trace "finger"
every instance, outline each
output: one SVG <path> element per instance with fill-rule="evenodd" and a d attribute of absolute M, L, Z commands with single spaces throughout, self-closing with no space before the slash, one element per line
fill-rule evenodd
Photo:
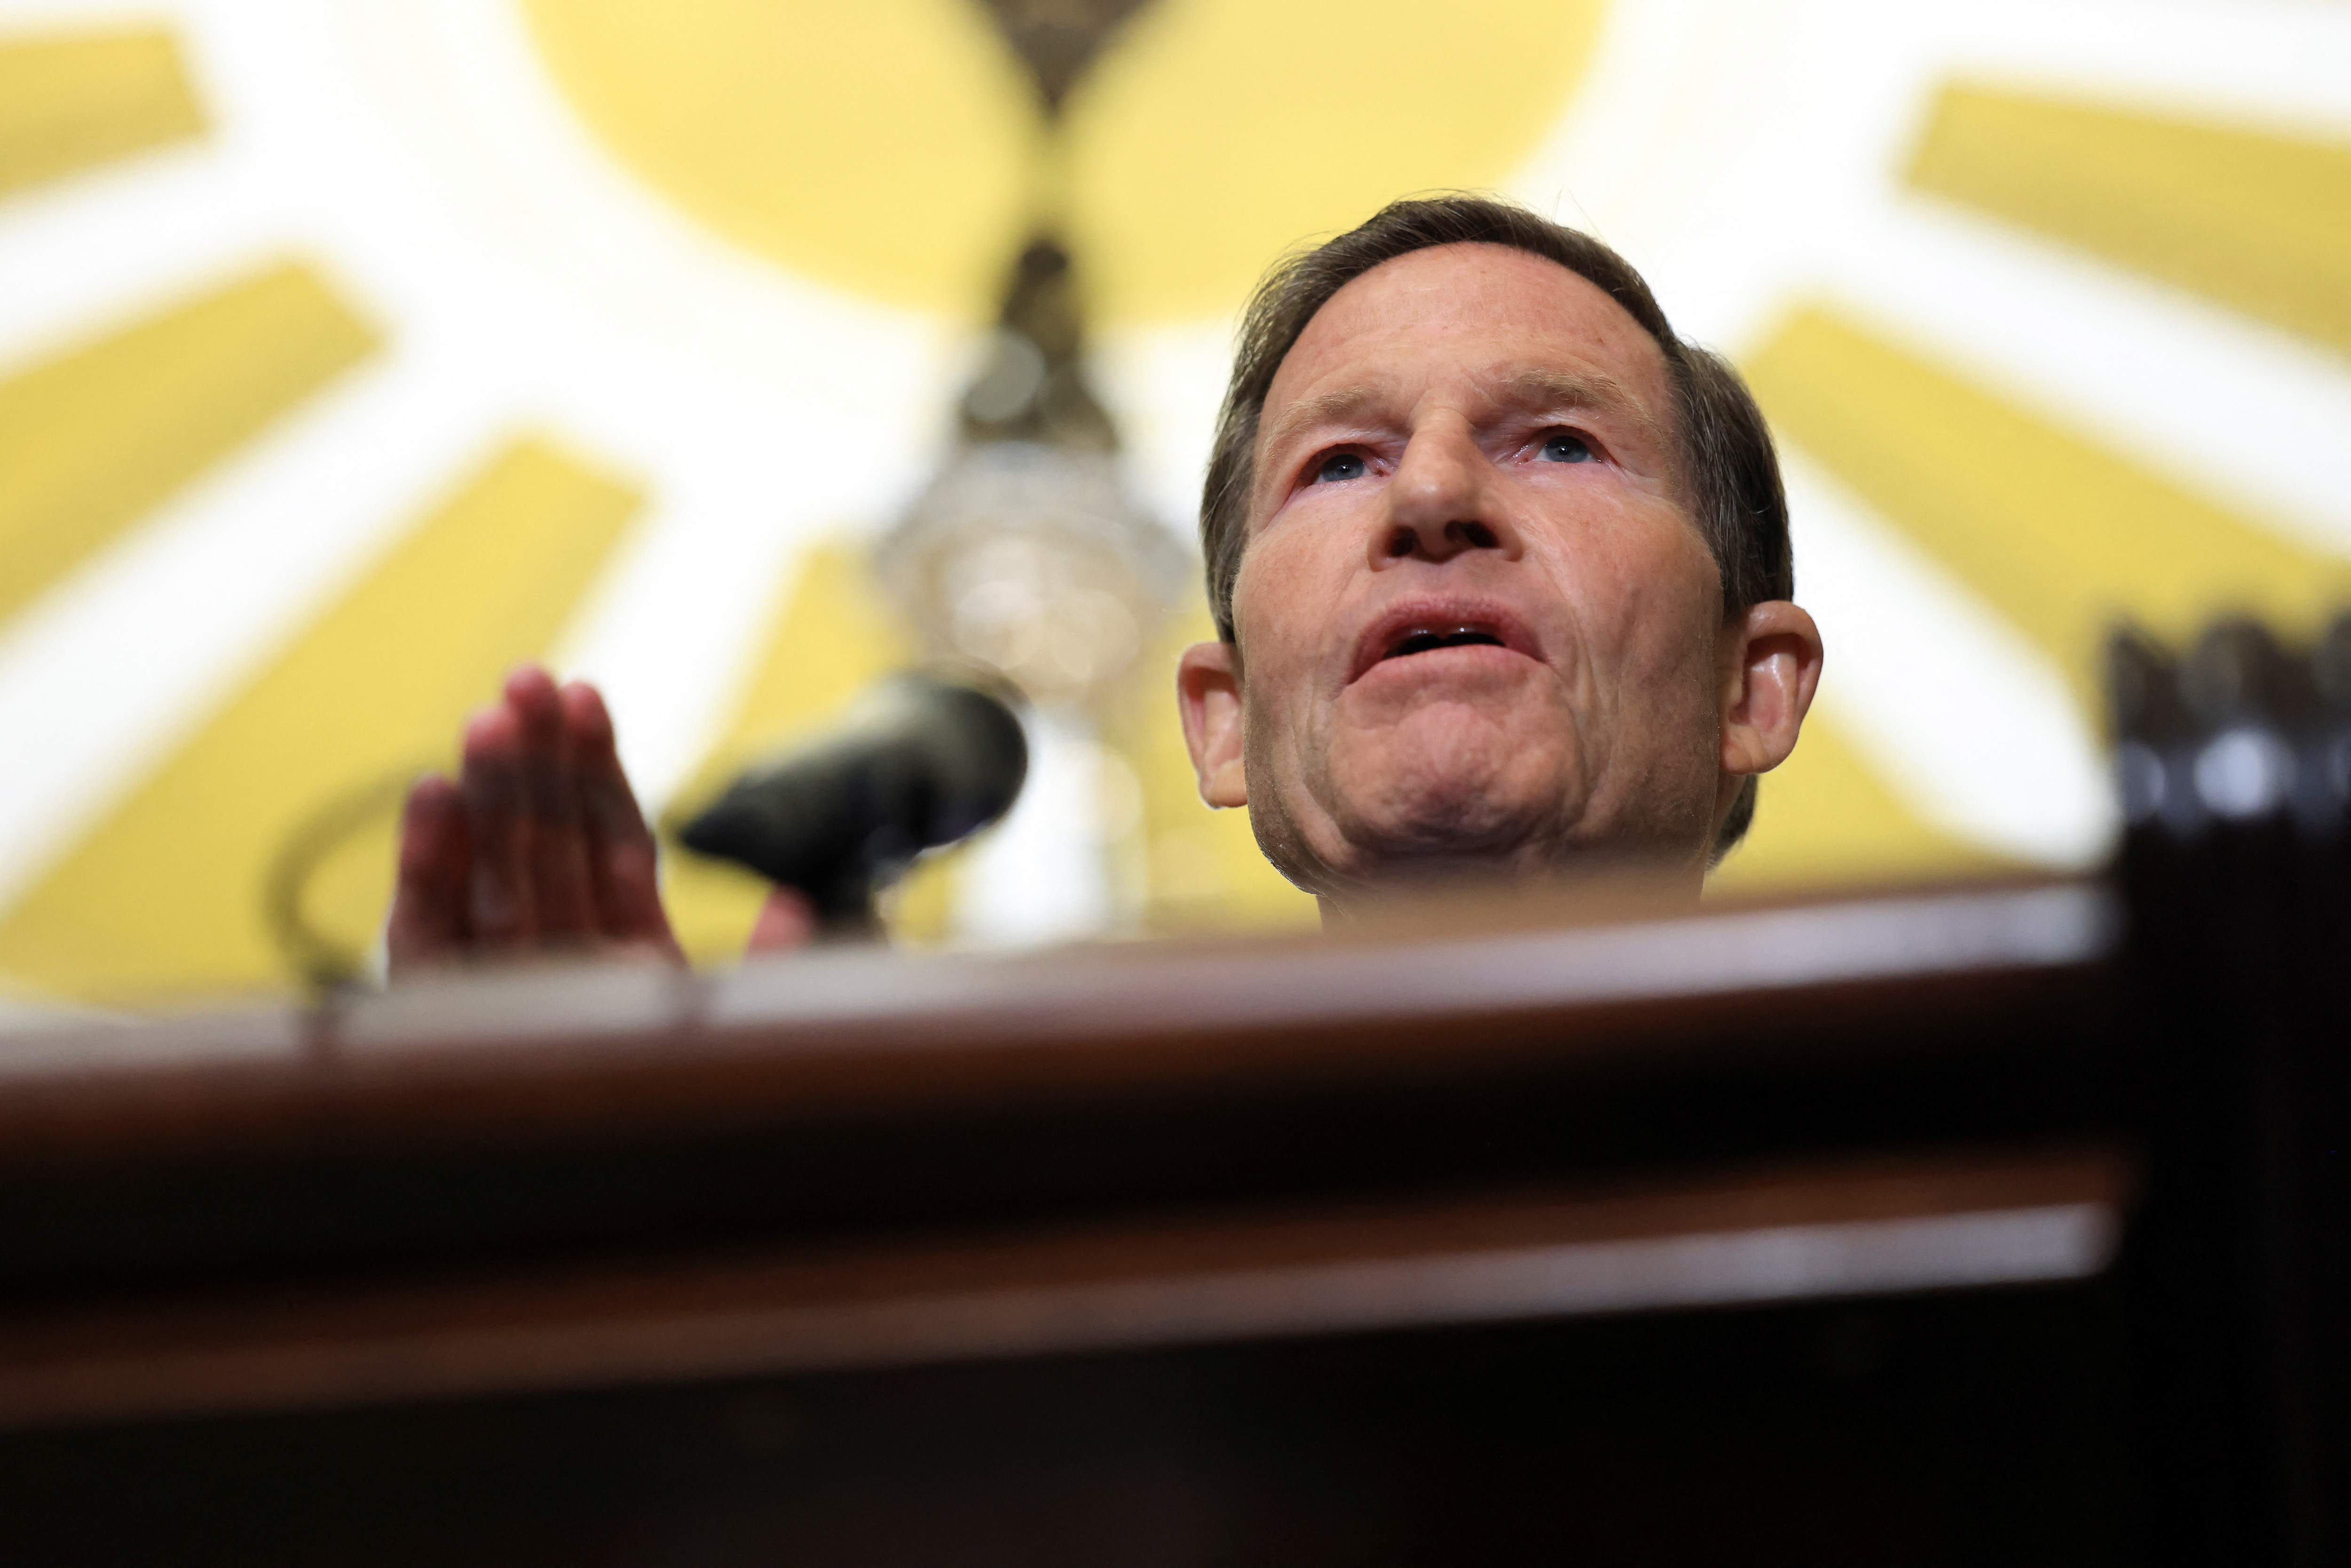
<path fill-rule="evenodd" d="M 505 686 L 506 706 L 516 716 L 520 741 L 520 781 L 522 806 L 529 825 L 526 840 L 536 936 L 542 941 L 580 941 L 592 933 L 596 925 L 588 862 L 588 846 L 565 720 L 557 686 L 542 668 L 526 664 L 509 677 Z"/>
<path fill-rule="evenodd" d="M 610 940 L 649 943 L 674 954 L 676 946 L 658 891 L 656 846 L 618 758 L 612 724 L 600 694 L 590 684 L 576 682 L 566 685 L 560 693 L 589 840 L 590 877 L 602 935 Z"/>
<path fill-rule="evenodd" d="M 467 914 L 468 860 L 465 808 L 456 784 L 437 774 L 422 779 L 411 789 L 403 812 L 393 901 L 386 932 L 389 967 L 393 977 L 456 958 L 464 953 L 469 936 Z"/>
<path fill-rule="evenodd" d="M 806 895 L 796 889 L 778 887 L 773 890 L 762 907 L 751 933 L 747 950 L 750 954 L 786 952 L 808 946 L 814 938 L 817 924 L 815 908 Z"/>
<path fill-rule="evenodd" d="M 528 945 L 535 932 L 529 859 L 529 822 L 522 809 L 521 738 L 517 715 L 502 702 L 476 712 L 465 728 L 460 787 L 471 853 L 468 883 L 468 921 L 476 944 L 486 949 L 515 949 Z"/>

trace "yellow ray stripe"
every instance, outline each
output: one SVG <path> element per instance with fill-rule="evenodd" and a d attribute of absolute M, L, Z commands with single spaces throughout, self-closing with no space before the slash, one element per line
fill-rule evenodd
<path fill-rule="evenodd" d="M 176 42 L 169 33 L 155 28 L 95 34 L 14 39 L 0 46 L 0 195 L 159 144 L 200 134 L 204 119 L 184 74 Z"/>
<path fill-rule="evenodd" d="M 2294 625 L 2308 623 L 2351 588 L 2346 566 L 2249 525 L 1826 310 L 1803 309 L 1745 368 L 1777 429 L 1844 480 L 2054 656 L 2094 699 L 2100 638 L 2115 617 L 2127 613 L 2170 636 L 2186 635 L 2215 611 L 2246 609 Z M 2233 461 L 2216 434 L 2212 461 Z"/>
<path fill-rule="evenodd" d="M 375 347 L 375 336 L 313 270 L 288 262 L 179 306 L 0 382 L 0 620 L 16 612 L 181 486 L 253 436 Z"/>
<path fill-rule="evenodd" d="M 1908 175 L 1913 185 L 1972 205 L 2351 352 L 2351 147 L 1967 85 L 1954 85 L 1942 91 Z"/>
<path fill-rule="evenodd" d="M 1783 765 L 1761 780 L 1754 827 L 1709 880 L 1709 891 L 1737 893 L 1784 891 L 1827 884 L 1897 881 L 1983 873 L 2013 869 L 2013 864 L 1936 829 L 1918 818 L 1882 783 L 1843 737 L 1833 718 L 1816 712 L 1807 722 L 1796 749 Z"/>
<path fill-rule="evenodd" d="M 539 439 L 515 442 L 396 547 L 0 921 L 0 969 L 52 993 L 106 1002 L 268 986 L 287 979 L 261 915 L 262 885 L 280 845 L 321 810 L 389 775 L 448 759 L 464 714 L 490 697 L 503 671 L 548 646 L 641 501 L 637 490 Z M 315 919 L 350 938 L 381 924 L 390 883 L 389 812 L 364 845 L 308 903 Z"/>
<path fill-rule="evenodd" d="M 873 680 L 914 658 L 913 645 L 877 594 L 865 556 L 843 544 L 816 546 L 799 563 L 747 682 L 712 749 L 678 798 L 681 810 L 701 804 L 750 762 L 799 731 L 821 723 Z M 738 959 L 767 889 L 759 878 L 674 851 L 664 862 L 664 895 L 679 940 L 696 963 L 723 964 Z"/>

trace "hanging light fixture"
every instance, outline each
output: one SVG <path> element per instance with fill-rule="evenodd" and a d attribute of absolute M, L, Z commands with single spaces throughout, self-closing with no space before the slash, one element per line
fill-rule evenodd
<path fill-rule="evenodd" d="M 1134 504 L 1120 477 L 1115 428 L 1085 379 L 1083 308 L 1071 256 L 1059 237 L 1061 106 L 1108 35 L 1142 0 L 986 0 L 1038 89 L 1048 130 L 1039 162 L 1036 228 L 1011 269 L 990 343 L 960 402 L 956 449 L 882 546 L 876 560 L 884 582 L 936 657 L 981 664 L 1009 678 L 1040 706 L 1098 709 L 1133 668 L 1188 576 L 1188 559 L 1165 528 Z"/>
<path fill-rule="evenodd" d="M 1069 257 L 1056 242 L 1040 237 L 1021 254 L 984 368 L 963 395 L 958 447 L 883 545 L 877 562 L 886 583 L 937 656 L 981 664 L 1008 676 L 1040 705 L 1098 706 L 1132 669 L 1186 577 L 1188 561 L 1165 528 L 1133 502 L 1120 476 L 1113 424 L 1084 381 Z"/>

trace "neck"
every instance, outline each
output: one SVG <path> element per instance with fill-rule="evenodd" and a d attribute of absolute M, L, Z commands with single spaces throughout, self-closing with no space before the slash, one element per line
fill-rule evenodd
<path fill-rule="evenodd" d="M 1317 894 L 1325 930 L 1332 933 L 1399 927 L 1426 931 L 1436 920 L 1447 930 L 1583 923 L 1685 913 L 1695 906 L 1703 889 L 1704 867 L 1630 857 L 1585 858 L 1537 873 L 1499 872 L 1489 862 L 1427 860 L 1384 868 L 1377 876 Z"/>

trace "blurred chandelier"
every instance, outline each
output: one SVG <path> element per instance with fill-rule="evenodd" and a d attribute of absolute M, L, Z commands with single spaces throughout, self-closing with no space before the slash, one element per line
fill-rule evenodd
<path fill-rule="evenodd" d="M 933 657 L 977 664 L 1005 674 L 1040 705 L 1083 708 L 1102 706 L 1134 667 L 1188 575 L 1186 555 L 1161 526 L 1134 504 L 1118 476 L 1116 430 L 1083 377 L 1084 318 L 1069 253 L 1057 236 L 1062 102 L 1113 28 L 1138 8 L 1143 0 L 985 0 L 1038 89 L 1046 120 L 1034 235 L 1015 263 L 981 371 L 961 397 L 957 449 L 880 548 L 876 564 L 886 587 L 910 617 Z"/>

